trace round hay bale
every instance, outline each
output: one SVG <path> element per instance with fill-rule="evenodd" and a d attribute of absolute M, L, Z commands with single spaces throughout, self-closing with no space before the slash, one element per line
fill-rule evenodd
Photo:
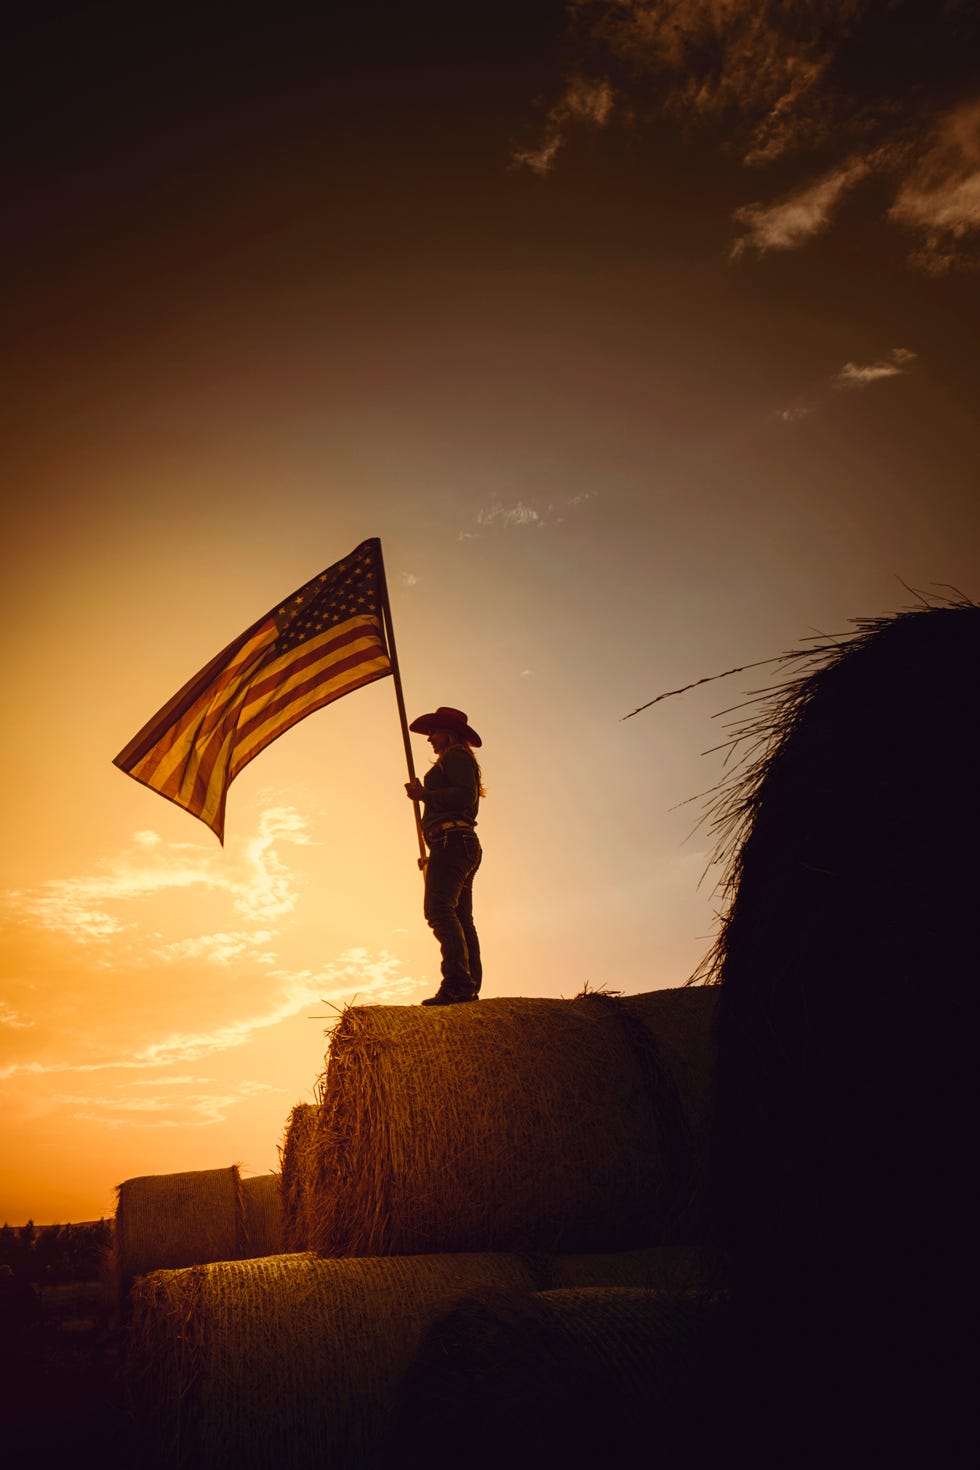
<path fill-rule="evenodd" d="M 484 1250 L 540 1251 L 607 1251 L 689 1241 L 708 1111 L 713 990 L 691 989 L 630 998 L 628 1006 L 606 995 L 587 994 L 574 1000 L 501 998 L 466 1007 L 359 1007 L 346 1010 L 332 1037 L 319 1108 L 313 1120 L 312 1173 L 307 1177 L 308 1245 L 325 1255 L 375 1255 Z M 662 1028 L 668 1041 L 661 1049 L 656 1034 Z"/>
<path fill-rule="evenodd" d="M 135 1416 L 145 1433 L 147 1453 L 172 1470 L 339 1470 L 363 1470 L 374 1458 L 424 1333 L 463 1296 L 492 1289 L 526 1293 L 534 1286 L 526 1265 L 516 1257 L 481 1255 L 383 1259 L 321 1260 L 310 1254 L 294 1254 L 244 1262 L 226 1262 L 173 1272 L 157 1272 L 137 1283 L 133 1295 L 133 1321 L 127 1371 Z"/>
<path fill-rule="evenodd" d="M 241 1183 L 245 1227 L 244 1250 L 248 1257 L 257 1257 L 278 1254 L 283 1250 L 282 1229 L 281 1181 L 278 1174 L 270 1173 L 244 1179 Z"/>
<path fill-rule="evenodd" d="M 463 1461 L 474 1470 L 496 1470 L 509 1463 L 586 1467 L 633 1464 L 645 1446 L 665 1464 L 706 1465 L 705 1407 L 702 1403 L 702 1374 L 713 1358 L 717 1324 L 724 1306 L 715 1299 L 626 1288 L 553 1290 L 529 1296 L 488 1295 L 463 1302 L 431 1329 L 406 1384 L 403 1404 L 389 1431 L 387 1463 L 429 1470 L 449 1470 Z"/>
<path fill-rule="evenodd" d="M 667 1246 L 608 1254 L 572 1254 L 547 1257 L 538 1278 L 541 1289 L 609 1287 L 629 1287 L 673 1292 L 698 1291 L 707 1286 L 707 1273 L 702 1251 L 696 1246 Z"/>
<path fill-rule="evenodd" d="M 117 1272 L 123 1291 L 135 1278 L 160 1268 L 175 1268 L 241 1257 L 246 1241 L 245 1216 L 238 1166 L 221 1169 L 132 1178 L 118 1186 L 114 1236 Z"/>
<path fill-rule="evenodd" d="M 302 1103 L 292 1109 L 280 1152 L 283 1247 L 288 1251 L 295 1252 L 309 1250 L 312 1242 L 312 1219 L 315 1214 L 315 1202 L 325 1186 L 319 1181 L 321 1150 L 317 1137 L 318 1105 Z"/>
<path fill-rule="evenodd" d="M 718 1085 L 711 1188 L 713 1232 L 745 1338 L 746 1381 L 767 1380 L 771 1402 L 784 1404 L 787 1424 L 820 1418 L 829 1439 L 862 1432 L 875 1443 L 869 1458 L 906 1460 L 914 1431 L 928 1440 L 971 1397 L 960 1347 L 962 1282 L 972 1275 L 978 1221 L 971 1163 L 976 1135 L 973 981 L 977 968 L 980 680 L 980 606 L 964 602 L 860 622 L 855 636 L 797 656 L 804 670 L 762 701 L 735 737 L 749 749 L 744 765 L 721 795 L 714 818 L 728 864 L 729 907 L 712 960 L 720 983 Z M 922 1462 L 955 1462 L 930 1443 Z M 880 1439 L 885 1424 L 894 1424 L 894 1442 Z"/>

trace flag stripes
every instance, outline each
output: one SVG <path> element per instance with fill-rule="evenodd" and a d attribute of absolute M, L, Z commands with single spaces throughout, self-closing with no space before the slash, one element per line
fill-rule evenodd
<path fill-rule="evenodd" d="M 227 788 L 249 761 L 299 720 L 359 687 L 392 672 L 382 624 L 382 568 L 379 542 L 373 538 L 318 576 L 241 635 L 178 692 L 114 760 L 121 769 L 201 819 L 223 840 Z"/>

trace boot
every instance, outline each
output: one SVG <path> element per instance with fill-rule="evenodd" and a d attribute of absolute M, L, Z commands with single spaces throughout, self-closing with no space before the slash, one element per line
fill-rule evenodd
<path fill-rule="evenodd" d="M 436 995 L 420 1002 L 424 1006 L 446 1005 L 473 1001 L 479 998 L 475 988 L 468 991 L 461 991 L 457 989 L 450 989 L 441 985 Z"/>

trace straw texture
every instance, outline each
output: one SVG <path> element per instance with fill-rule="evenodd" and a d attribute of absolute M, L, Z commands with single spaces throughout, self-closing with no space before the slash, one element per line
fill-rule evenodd
<path fill-rule="evenodd" d="M 128 1179 L 118 1187 L 114 1234 L 117 1275 L 122 1290 L 135 1278 L 159 1268 L 175 1268 L 240 1257 L 245 1250 L 246 1232 L 245 1213 L 238 1167 Z"/>
<path fill-rule="evenodd" d="M 271 1173 L 242 1180 L 241 1188 L 244 1211 L 244 1253 L 249 1257 L 258 1257 L 277 1254 L 283 1250 L 282 1229 L 281 1181 L 278 1174 Z"/>
<path fill-rule="evenodd" d="M 473 1251 L 614 1251 L 665 1243 L 689 1243 L 695 1236 L 710 1107 L 713 989 L 659 991 L 623 1001 L 593 993 L 571 1000 L 506 998 L 447 1008 L 360 1007 L 347 1010 L 333 1033 L 317 1111 L 293 1116 L 303 1135 L 284 1150 L 286 1239 L 331 1256 Z M 305 1170 L 301 1186 L 290 1179 L 293 1158 Z"/>
<path fill-rule="evenodd" d="M 341 1470 L 370 1466 L 400 1396 L 402 1383 L 426 1330 L 464 1296 L 493 1289 L 526 1293 L 534 1285 L 527 1265 L 516 1257 L 481 1255 L 374 1260 L 322 1260 L 304 1253 L 253 1261 L 220 1263 L 148 1276 L 134 1287 L 129 1379 L 137 1421 L 147 1429 L 147 1456 L 173 1470 Z"/>
<path fill-rule="evenodd" d="M 310 1248 L 314 1235 L 313 1221 L 316 1213 L 316 1202 L 326 1188 L 322 1164 L 322 1146 L 317 1136 L 319 1110 L 316 1105 L 303 1103 L 294 1107 L 287 1123 L 284 1141 L 280 1149 L 283 1247 L 289 1251 L 302 1251 Z"/>

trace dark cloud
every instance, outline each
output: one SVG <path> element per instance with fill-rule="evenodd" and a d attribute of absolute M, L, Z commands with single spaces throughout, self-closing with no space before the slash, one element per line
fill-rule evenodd
<path fill-rule="evenodd" d="M 954 109 L 941 118 L 903 178 L 889 216 L 892 220 L 919 233 L 922 242 L 913 259 L 931 274 L 940 274 L 969 259 L 975 264 L 976 256 L 967 256 L 968 247 L 975 244 L 980 231 L 980 99 Z"/>
<path fill-rule="evenodd" d="M 935 273 L 969 261 L 980 236 L 980 107 L 975 66 L 980 30 L 980 9 L 967 0 L 805 0 L 790 5 L 781 0 L 568 0 L 571 43 L 578 54 L 572 83 L 549 111 L 540 143 L 516 152 L 515 159 L 541 173 L 549 172 L 573 128 L 589 121 L 603 127 L 616 115 L 715 134 L 721 151 L 759 175 L 779 164 L 782 186 L 774 203 L 746 203 L 734 216 L 743 231 L 732 251 L 794 249 L 828 227 L 840 198 L 872 173 L 883 177 L 894 198 L 887 218 L 919 236 L 910 259 Z M 787 170 L 795 170 L 798 182 L 786 191 Z M 582 104 L 590 97 L 603 99 L 599 109 Z"/>
<path fill-rule="evenodd" d="M 735 259 L 750 247 L 758 252 L 795 249 L 828 228 L 836 210 L 843 199 L 871 170 L 870 161 L 860 157 L 847 160 L 821 177 L 771 204 L 751 203 L 740 207 L 733 216 L 744 232 L 733 244 L 731 254 Z"/>

